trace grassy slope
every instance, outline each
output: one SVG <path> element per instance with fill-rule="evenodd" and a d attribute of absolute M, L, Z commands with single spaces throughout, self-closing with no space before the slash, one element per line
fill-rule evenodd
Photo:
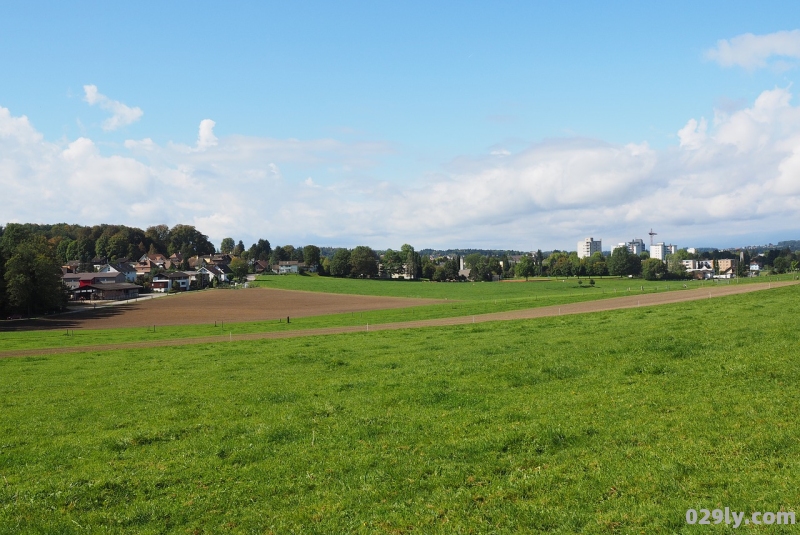
<path fill-rule="evenodd" d="M 348 294 L 447 299 L 455 302 L 397 309 L 301 318 L 293 318 L 292 323 L 263 322 L 225 323 L 225 328 L 209 325 L 159 326 L 155 332 L 144 328 L 92 330 L 74 330 L 71 336 L 66 336 L 66 331 L 0 332 L 0 348 L 5 350 L 78 346 L 198 337 L 218 335 L 238 334 L 386 323 L 482 314 L 601 299 L 624 295 L 683 289 L 684 282 L 654 282 L 613 278 L 597 279 L 595 287 L 588 287 L 588 278 L 581 287 L 575 279 L 530 282 L 496 283 L 437 283 L 373 280 L 340 279 L 312 276 L 263 276 L 258 284 L 264 287 Z M 745 284 L 780 279 L 764 277 L 750 280 L 713 282 L 693 281 L 684 284 L 690 289 L 719 284 Z M 786 275 L 781 280 L 792 278 Z"/>
<path fill-rule="evenodd" d="M 588 315 L 459 327 L 159 349 L 145 353 L 121 352 L 0 360 L 0 533 L 187 533 L 374 533 L 685 532 L 685 509 L 724 507 L 746 511 L 795 510 L 799 502 L 800 447 L 796 416 L 800 410 L 797 317 L 800 312 L 800 289 L 793 287 L 702 302 Z"/>

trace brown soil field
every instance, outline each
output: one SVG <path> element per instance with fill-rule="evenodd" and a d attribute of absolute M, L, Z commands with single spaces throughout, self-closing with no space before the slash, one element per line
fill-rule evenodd
<path fill-rule="evenodd" d="M 220 322 L 252 322 L 301 317 L 408 307 L 446 302 L 441 300 L 332 294 L 260 288 L 232 290 L 216 289 L 176 294 L 102 307 L 29 321 L 17 321 L 1 326 L 1 330 L 40 330 L 72 328 L 79 329 L 107 329 L 137 327 L 198 324 Z"/>
<path fill-rule="evenodd" d="M 69 348 L 49 348 L 25 350 L 0 351 L 0 358 L 31 356 L 35 355 L 145 348 L 231 341 L 288 338 L 337 334 L 355 332 L 369 332 L 401 329 L 459 325 L 497 321 L 527 319 L 572 314 L 576 314 L 642 307 L 714 298 L 799 284 L 792 280 L 791 282 L 756 283 L 739 286 L 729 285 L 714 288 L 667 292 L 636 296 L 630 296 L 506 312 L 478 315 L 372 325 L 295 330 L 276 332 L 243 334 L 230 337 L 217 336 L 130 343 L 89 346 Z M 391 300 L 399 299 L 403 303 L 414 301 L 429 303 L 433 300 L 410 300 L 399 298 L 377 298 Z M 349 296 L 326 294 L 318 294 L 333 296 L 336 300 L 357 296 Z M 292 294 L 305 294 L 310 292 L 280 291 Z M 275 293 L 280 290 L 267 290 Z"/>

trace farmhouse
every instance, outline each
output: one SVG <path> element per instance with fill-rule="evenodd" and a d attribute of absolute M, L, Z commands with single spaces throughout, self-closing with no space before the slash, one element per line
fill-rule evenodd
<path fill-rule="evenodd" d="M 91 272 L 87 273 L 65 274 L 62 278 L 63 283 L 70 293 L 72 299 L 99 299 L 106 300 L 129 299 L 138 297 L 141 286 L 127 282 L 124 274 L 120 272 Z"/>
<path fill-rule="evenodd" d="M 84 293 L 87 290 L 91 291 L 91 299 L 108 300 L 124 300 L 138 298 L 139 292 L 142 287 L 138 285 L 130 283 L 102 283 L 98 284 L 91 284 L 81 289 Z"/>

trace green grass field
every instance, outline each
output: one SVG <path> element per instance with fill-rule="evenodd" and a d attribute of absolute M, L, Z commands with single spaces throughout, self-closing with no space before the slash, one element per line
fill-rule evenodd
<path fill-rule="evenodd" d="M 299 290 L 331 293 L 472 301 L 486 301 L 527 298 L 550 299 L 595 299 L 595 293 L 605 297 L 609 294 L 661 291 L 683 289 L 684 284 L 688 289 L 724 284 L 743 284 L 794 279 L 796 274 L 781 275 L 714 281 L 650 281 L 617 277 L 549 278 L 532 278 L 526 282 L 522 279 L 491 283 L 482 282 L 442 283 L 423 281 L 376 280 L 338 278 L 313 275 L 279 275 L 259 276 L 252 286 L 291 290 Z M 595 288 L 590 287 L 589 280 L 594 278 Z"/>
<path fill-rule="evenodd" d="M 585 315 L 441 328 L 51 356 L 0 360 L 0 533 L 666 533 L 727 532 L 720 526 L 686 526 L 685 509 L 727 507 L 742 511 L 800 510 L 800 434 L 796 416 L 800 412 L 797 316 L 800 312 L 800 288 L 794 286 L 705 301 Z M 788 533 L 794 529 L 766 525 L 760 532 Z"/>
<path fill-rule="evenodd" d="M 81 329 L 72 331 L 69 337 L 65 331 L 38 331 L 35 335 L 25 332 L 0 332 L 0 350 L 12 350 L 38 348 L 53 348 L 204 337 L 215 335 L 244 334 L 400 322 L 483 314 L 602 299 L 619 296 L 670 291 L 722 285 L 785 280 L 791 280 L 791 275 L 727 281 L 650 282 L 637 279 L 596 278 L 594 287 L 589 286 L 588 279 L 581 279 L 583 284 L 578 286 L 578 279 L 555 279 L 532 282 L 486 283 L 438 283 L 374 280 L 341 279 L 313 276 L 277 276 L 263 277 L 255 284 L 262 287 L 334 293 L 416 298 L 445 299 L 453 302 L 397 309 L 297 318 L 293 318 L 290 324 L 274 322 L 225 323 L 225 328 L 208 325 L 159 326 L 155 331 L 139 328 L 93 330 Z"/>

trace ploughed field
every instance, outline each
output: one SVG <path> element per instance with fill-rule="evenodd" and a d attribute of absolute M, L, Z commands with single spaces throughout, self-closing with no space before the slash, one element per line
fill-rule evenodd
<path fill-rule="evenodd" d="M 210 290 L 172 295 L 63 315 L 27 322 L 14 322 L 3 326 L 7 330 L 56 329 L 111 329 L 140 327 L 205 324 L 217 322 L 230 323 L 285 320 L 287 316 L 291 318 L 392 309 L 434 304 L 444 302 L 438 300 L 375 296 L 333 294 L 262 288 L 254 288 L 245 290 Z"/>

